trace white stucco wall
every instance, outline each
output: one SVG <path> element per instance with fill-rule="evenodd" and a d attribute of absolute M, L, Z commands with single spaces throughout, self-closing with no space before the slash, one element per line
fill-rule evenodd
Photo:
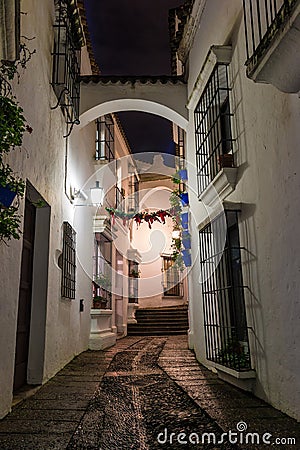
<path fill-rule="evenodd" d="M 43 382 L 52 376 L 74 356 L 87 348 L 90 326 L 91 282 L 86 270 L 92 263 L 92 215 L 88 208 L 77 208 L 70 202 L 65 193 L 65 159 L 67 142 L 67 174 L 66 191 L 68 195 L 70 186 L 80 187 L 90 175 L 93 170 L 94 132 L 91 125 L 79 131 L 74 128 L 71 138 L 66 141 L 63 137 L 66 130 L 65 122 L 60 108 L 50 110 L 58 102 L 51 86 L 52 64 L 51 55 L 53 40 L 54 1 L 50 0 L 42 2 L 34 0 L 22 0 L 20 10 L 27 13 L 21 15 L 21 35 L 35 39 L 26 42 L 30 49 L 36 48 L 36 53 L 27 64 L 27 68 L 21 75 L 19 84 L 15 83 L 14 88 L 18 100 L 24 110 L 24 114 L 33 131 L 31 135 L 25 133 L 22 147 L 10 154 L 8 159 L 16 173 L 29 181 L 51 207 L 48 288 L 46 314 L 47 326 L 45 331 L 46 337 L 42 376 L 37 382 Z M 0 269 L 1 312 L 0 316 L 1 344 L 0 373 L 0 417 L 6 414 L 11 407 L 18 298 L 22 242 L 22 238 L 18 241 L 12 240 L 7 248 L 6 244 L 0 243 L 0 258 L 2 262 Z M 68 220 L 77 233 L 77 248 L 78 252 L 77 269 L 76 296 L 75 300 L 63 300 L 60 295 L 61 271 L 57 264 L 58 255 L 62 248 L 62 222 Z M 85 299 L 85 312 L 79 313 L 79 299 Z M 85 261 L 81 264 L 83 248 L 85 253 Z M 19 208 L 23 215 L 24 200 Z"/>
<path fill-rule="evenodd" d="M 231 104 L 234 134 L 237 139 L 235 149 L 239 168 L 237 188 L 226 200 L 243 204 L 240 219 L 240 242 L 247 250 L 243 256 L 244 263 L 243 268 L 244 284 L 248 286 L 246 301 L 248 326 L 254 329 L 250 332 L 253 363 L 256 374 L 255 394 L 265 399 L 276 407 L 299 419 L 300 369 L 299 352 L 295 346 L 299 338 L 299 290 L 300 286 L 299 269 L 300 265 L 299 206 L 297 201 L 300 183 L 299 170 L 300 165 L 299 144 L 300 140 L 299 127 L 300 109 L 297 95 L 283 94 L 270 85 L 256 84 L 246 78 L 244 64 L 246 59 L 243 23 L 241 21 L 241 2 L 236 1 L 224 2 L 213 0 L 207 3 L 189 59 L 190 72 L 188 89 L 190 94 L 211 45 L 232 45 L 233 51 L 230 73 L 232 87 Z M 203 330 L 202 300 L 199 294 L 199 262 L 195 261 L 190 282 L 192 329 L 190 343 L 194 348 L 199 359 L 206 364 Z M 195 160 L 194 132 L 191 121 L 188 131 L 188 145 L 187 158 L 194 165 Z M 198 238 L 198 228 L 201 218 L 197 218 L 192 226 L 192 252 L 195 260 L 197 254 Z M 200 205 L 195 196 L 191 201 L 191 211 L 199 211 Z"/>

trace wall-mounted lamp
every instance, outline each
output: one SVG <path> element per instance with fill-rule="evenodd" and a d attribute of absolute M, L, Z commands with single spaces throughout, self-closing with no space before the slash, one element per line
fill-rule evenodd
<path fill-rule="evenodd" d="M 96 186 L 91 188 L 90 190 L 91 192 L 91 201 L 94 206 L 101 206 L 103 205 L 104 195 L 104 189 L 99 185 L 99 181 L 96 181 Z"/>
<path fill-rule="evenodd" d="M 72 193 L 71 191 L 71 195 L 72 199 L 79 198 L 83 198 L 81 199 L 87 200 L 88 198 L 87 194 L 84 191 L 80 190 L 76 190 L 74 189 Z"/>

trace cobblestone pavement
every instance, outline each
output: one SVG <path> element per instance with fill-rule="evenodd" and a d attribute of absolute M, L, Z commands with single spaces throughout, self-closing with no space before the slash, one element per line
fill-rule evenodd
<path fill-rule="evenodd" d="M 274 446 L 276 437 L 282 440 L 277 449 L 300 449 L 300 425 L 293 420 L 258 399 L 219 380 L 215 374 L 198 364 L 192 352 L 188 350 L 186 336 L 168 337 L 129 337 L 118 341 L 116 346 L 104 352 L 85 352 L 77 357 L 29 399 L 17 405 L 9 415 L 0 422 L 0 450 L 46 450 L 50 449 L 85 450 L 194 449 L 228 449 L 235 448 L 252 450 L 271 447 L 263 444 L 261 440 L 264 433 L 269 433 L 273 437 L 267 437 Z M 222 443 L 214 443 L 214 435 L 217 442 L 221 440 L 222 432 L 234 431 L 240 445 L 230 444 L 227 435 Z M 246 432 L 257 433 L 255 440 L 260 439 L 260 444 L 245 444 Z M 296 438 L 296 445 L 287 445 L 287 438 Z M 203 436 L 204 444 L 200 444 Z"/>

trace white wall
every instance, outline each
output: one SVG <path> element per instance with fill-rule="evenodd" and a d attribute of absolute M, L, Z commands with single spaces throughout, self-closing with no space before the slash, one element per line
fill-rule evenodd
<path fill-rule="evenodd" d="M 42 2 L 35 0 L 22 0 L 21 11 L 27 13 L 21 15 L 21 35 L 36 39 L 25 42 L 30 49 L 36 48 L 36 53 L 27 64 L 27 69 L 21 73 L 20 82 L 14 86 L 17 98 L 24 110 L 24 114 L 33 131 L 31 135 L 25 133 L 22 147 L 9 155 L 9 160 L 14 170 L 25 179 L 27 178 L 51 207 L 49 263 L 47 308 L 46 314 L 47 328 L 40 333 L 46 333 L 45 358 L 41 378 L 35 382 L 42 382 L 52 376 L 74 356 L 87 348 L 90 325 L 91 280 L 87 274 L 92 255 L 92 215 L 88 208 L 75 208 L 65 194 L 65 169 L 66 141 L 68 146 L 66 193 L 72 185 L 81 186 L 93 171 L 94 133 L 92 125 L 80 131 L 74 129 L 71 137 L 67 142 L 63 137 L 66 130 L 65 123 L 60 108 L 50 110 L 58 102 L 50 84 L 52 71 L 51 55 L 53 40 L 54 1 L 50 0 Z M 7 248 L 6 244 L 0 243 L 0 257 L 2 262 L 0 268 L 1 313 L 0 318 L 1 340 L 0 375 L 0 417 L 6 414 L 11 407 L 18 297 L 22 243 L 22 238 L 18 241 L 12 240 Z M 77 232 L 77 247 L 78 251 L 76 300 L 63 300 L 60 295 L 61 271 L 57 264 L 58 255 L 62 249 L 62 222 L 68 220 Z M 85 309 L 83 313 L 79 313 L 79 301 L 82 297 L 85 301 Z M 85 253 L 85 260 L 81 263 L 83 248 Z M 24 200 L 19 208 L 23 215 Z"/>
<path fill-rule="evenodd" d="M 255 393 L 283 411 L 299 419 L 299 385 L 300 363 L 296 343 L 299 339 L 300 246 L 299 225 L 300 212 L 298 198 L 300 184 L 299 169 L 300 165 L 299 142 L 299 98 L 295 95 L 284 94 L 269 85 L 255 84 L 245 76 L 245 53 L 244 30 L 241 21 L 241 2 L 213 0 L 207 3 L 190 57 L 189 93 L 192 89 L 211 45 L 232 45 L 233 52 L 230 75 L 232 85 L 231 104 L 234 114 L 233 122 L 239 171 L 236 189 L 226 200 L 243 203 L 240 218 L 240 245 L 246 247 L 247 253 L 243 255 L 243 268 L 244 284 L 249 287 L 246 300 L 248 326 L 253 328 L 251 334 L 251 350 L 257 377 Z M 197 260 L 192 271 L 190 290 L 192 302 L 192 333 L 190 341 L 199 359 L 206 363 L 204 345 L 202 303 L 199 294 L 199 264 Z M 194 130 L 190 125 L 188 132 L 188 161 L 195 163 Z M 192 249 L 194 260 L 198 252 L 198 227 L 201 217 L 192 226 Z M 191 211 L 199 211 L 199 204 L 196 198 L 191 199 Z"/>

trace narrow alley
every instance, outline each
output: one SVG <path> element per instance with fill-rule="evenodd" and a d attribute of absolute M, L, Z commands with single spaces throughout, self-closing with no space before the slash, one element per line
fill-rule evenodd
<path fill-rule="evenodd" d="M 31 397 L 19 403 L 7 417 L 0 422 L 0 450 L 36 450 L 65 449 L 108 450 L 192 448 L 223 449 L 235 448 L 260 449 L 274 445 L 281 449 L 297 447 L 291 443 L 300 441 L 300 424 L 258 399 L 220 380 L 215 374 L 199 364 L 187 345 L 187 337 L 182 335 L 169 337 L 129 337 L 119 340 L 116 346 L 104 351 L 87 351 L 78 356 Z"/>
<path fill-rule="evenodd" d="M 300 275 L 300 0 L 28 0 L 0 0 L 0 435 L 0 450 L 88 450 L 225 449 L 258 450 L 266 448 L 300 449 Z"/>

